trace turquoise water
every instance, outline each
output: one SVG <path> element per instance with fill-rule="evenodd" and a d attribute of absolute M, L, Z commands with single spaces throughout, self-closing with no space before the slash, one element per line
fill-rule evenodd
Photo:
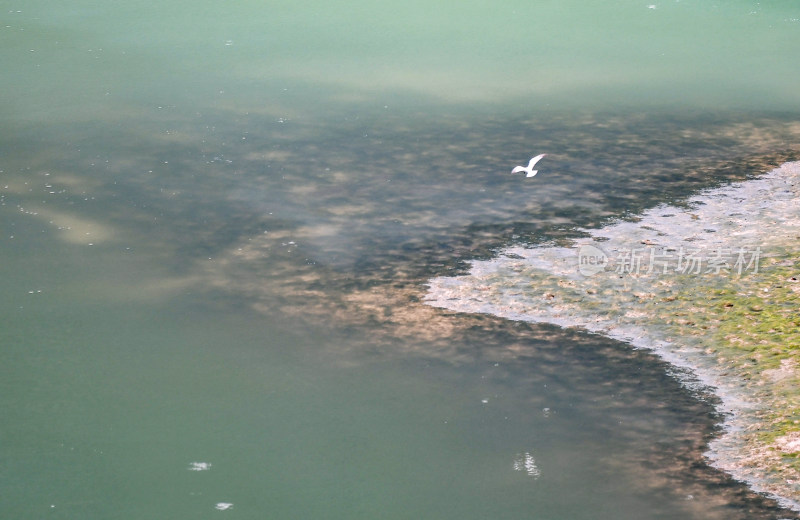
<path fill-rule="evenodd" d="M 139 2 L 74 2 L 65 7 L 37 1 L 3 2 L 4 114 L 25 120 L 121 120 L 162 105 L 191 113 L 217 107 L 236 112 L 264 113 L 281 117 L 312 117 L 349 107 L 360 112 L 382 107 L 431 105 L 459 113 L 502 106 L 525 115 L 541 110 L 635 108 L 726 110 L 761 109 L 796 112 L 798 71 L 794 65 L 800 21 L 795 3 L 742 1 L 719 3 L 686 0 L 649 3 L 637 1 L 591 2 L 471 2 L 449 3 L 303 2 L 170 2 L 158 5 Z"/>
<path fill-rule="evenodd" d="M 372 3 L 272 2 L 3 2 L 0 14 L 0 349 L 0 516 L 12 518 L 510 518 L 789 518 L 793 515 L 704 464 L 702 450 L 714 430 L 713 397 L 692 395 L 652 356 L 592 335 L 433 310 L 419 303 L 428 277 L 451 273 L 511 242 L 557 241 L 585 227 L 751 173 L 798 152 L 800 8 L 791 2 L 683 2 L 642 2 Z M 549 154 L 533 180 L 506 173 L 540 151 Z"/>

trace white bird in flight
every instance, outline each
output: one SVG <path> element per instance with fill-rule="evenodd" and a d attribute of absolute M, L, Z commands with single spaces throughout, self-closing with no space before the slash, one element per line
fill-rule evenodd
<path fill-rule="evenodd" d="M 532 158 L 529 162 L 527 167 L 517 166 L 513 169 L 511 173 L 527 172 L 526 177 L 532 177 L 536 175 L 539 171 L 533 169 L 537 162 L 548 154 L 541 154 Z"/>

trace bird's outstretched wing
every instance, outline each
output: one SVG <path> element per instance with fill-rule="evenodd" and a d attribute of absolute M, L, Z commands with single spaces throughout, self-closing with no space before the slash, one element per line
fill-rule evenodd
<path fill-rule="evenodd" d="M 517 173 L 525 171 L 527 169 L 522 166 L 517 166 L 510 172 L 513 173 Z"/>
<path fill-rule="evenodd" d="M 532 169 L 538 161 L 540 161 L 544 156 L 545 158 L 546 154 L 541 154 L 532 158 L 529 163 L 527 169 Z"/>

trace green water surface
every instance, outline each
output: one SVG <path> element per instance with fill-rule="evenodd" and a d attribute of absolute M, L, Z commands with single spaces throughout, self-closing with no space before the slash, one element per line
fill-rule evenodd
<path fill-rule="evenodd" d="M 4 0 L 0 10 L 0 518 L 112 519 L 192 518 L 467 519 L 788 518 L 792 515 L 703 464 L 702 451 L 715 425 L 712 403 L 687 392 L 654 357 L 590 335 L 488 319 L 424 314 L 413 295 L 428 279 L 514 240 L 556 240 L 582 227 L 759 170 L 749 158 L 796 153 L 800 107 L 800 7 L 793 1 L 419 2 L 93 1 L 57 2 Z M 550 154 L 531 185 L 507 172 L 541 151 Z M 209 470 L 191 471 L 193 462 L 209 462 Z M 519 470 L 526 456 L 536 470 Z"/>

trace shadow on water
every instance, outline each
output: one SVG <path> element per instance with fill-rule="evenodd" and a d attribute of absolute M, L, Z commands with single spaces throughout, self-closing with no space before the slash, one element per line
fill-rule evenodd
<path fill-rule="evenodd" d="M 199 305 L 222 311 L 253 311 L 327 334 L 325 357 L 339 363 L 368 362 L 370 356 L 426 359 L 480 370 L 499 384 L 528 389 L 532 414 L 546 409 L 577 424 L 586 421 L 586 431 L 574 431 L 570 440 L 588 453 L 597 439 L 615 435 L 621 446 L 618 453 L 595 454 L 596 474 L 611 479 L 623 473 L 635 496 L 656 496 L 653 517 L 678 509 L 687 517 L 738 519 L 792 515 L 703 463 L 702 451 L 714 432 L 713 396 L 693 396 L 667 375 L 669 368 L 653 356 L 587 333 L 442 311 L 421 304 L 425 281 L 432 276 L 462 272 L 471 258 L 485 258 L 508 243 L 558 242 L 615 218 L 631 216 L 660 202 L 675 202 L 696 190 L 756 175 L 797 156 L 800 125 L 794 119 L 769 116 L 584 115 L 576 118 L 551 114 L 532 119 L 439 117 L 380 111 L 325 120 L 280 120 L 249 114 L 155 115 L 146 123 L 134 119 L 110 132 L 107 123 L 67 133 L 69 142 L 59 141 L 60 128 L 43 150 L 28 150 L 24 132 L 8 148 L 3 203 L 20 208 L 18 219 L 39 218 L 48 231 L 75 245 L 93 239 L 69 234 L 78 227 L 106 226 L 114 231 L 97 246 L 121 249 L 131 244 L 162 263 L 164 280 L 182 280 Z M 539 152 L 549 153 L 533 180 L 508 174 L 511 168 Z"/>

